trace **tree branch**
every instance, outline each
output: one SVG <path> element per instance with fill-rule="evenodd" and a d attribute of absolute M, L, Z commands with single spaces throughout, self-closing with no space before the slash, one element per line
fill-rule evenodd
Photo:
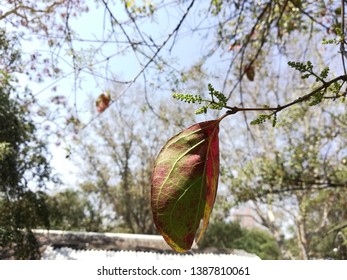
<path fill-rule="evenodd" d="M 233 106 L 235 107 L 225 106 L 226 109 L 230 109 L 226 112 L 227 115 L 236 114 L 237 112 L 252 111 L 271 111 L 273 112 L 269 115 L 269 117 L 283 110 L 296 104 L 301 103 L 308 100 L 313 96 L 318 93 L 329 88 L 332 84 L 341 80 L 345 82 L 346 80 L 347 82 L 347 75 L 341 75 L 329 81 L 324 83 L 319 87 L 315 89 L 309 93 L 294 100 L 284 105 L 279 105 L 276 107 L 259 107 L 251 108 L 239 107 Z M 336 97 L 337 98 L 340 96 Z"/>

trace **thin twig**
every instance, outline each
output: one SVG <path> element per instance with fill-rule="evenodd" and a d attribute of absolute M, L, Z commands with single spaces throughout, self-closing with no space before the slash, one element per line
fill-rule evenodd
<path fill-rule="evenodd" d="M 264 8 L 258 17 L 249 34 L 241 49 L 239 51 L 235 56 L 229 67 L 231 67 L 234 60 L 236 60 L 236 57 L 241 54 L 240 71 L 239 79 L 236 82 L 230 92 L 228 96 L 228 100 L 229 99 L 234 91 L 238 86 L 241 81 L 246 74 L 247 71 L 242 69 L 244 56 L 249 43 L 250 43 L 252 34 L 255 32 L 256 28 L 260 22 L 261 20 L 265 15 L 268 8 L 271 8 L 271 2 L 269 2 Z M 262 40 L 261 38 L 261 43 L 257 50 L 256 54 L 254 56 L 249 62 L 247 66 L 248 66 L 248 68 L 252 67 L 255 62 L 259 56 L 264 45 L 266 41 L 264 37 L 266 36 L 266 33 L 270 27 L 271 23 L 269 23 L 268 27 L 267 25 L 267 30 L 264 30 Z M 267 19 L 269 19 L 270 13 L 269 14 L 269 15 Z"/>
<path fill-rule="evenodd" d="M 312 21 L 321 26 L 327 30 L 329 30 L 329 26 L 324 25 L 322 22 L 320 22 L 313 16 L 308 12 L 307 12 L 299 5 L 302 5 L 297 2 L 298 1 L 291 0 L 290 1 L 295 7 L 299 9 L 300 12 L 306 16 L 312 20 L 310 21 Z"/>
<path fill-rule="evenodd" d="M 182 25 L 185 19 L 189 13 L 195 2 L 195 0 L 192 0 L 186 11 L 175 28 L 174 29 L 167 37 L 162 44 L 158 47 L 156 51 L 153 55 L 147 62 L 133 79 L 131 83 L 118 95 L 116 99 L 111 100 L 110 104 L 109 105 L 104 112 L 117 100 L 126 92 L 129 90 L 129 89 L 135 82 L 144 72 L 148 67 L 156 58 L 160 52 L 172 37 L 174 34 L 178 32 Z M 112 12 L 108 6 L 108 3 L 104 0 L 102 0 L 112 19 L 119 24 L 120 24 L 116 18 L 114 16 Z M 81 128 L 80 131 L 85 129 L 91 123 L 99 117 L 102 113 L 100 113 L 94 117 Z M 130 38 L 125 31 L 122 26 L 121 24 L 120 26 L 123 31 L 123 32 L 130 44 L 132 44 Z"/>

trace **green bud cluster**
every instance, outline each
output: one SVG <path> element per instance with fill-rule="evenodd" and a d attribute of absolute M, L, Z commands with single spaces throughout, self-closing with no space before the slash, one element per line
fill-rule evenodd
<path fill-rule="evenodd" d="M 307 61 L 306 65 L 305 63 L 299 62 L 289 61 L 288 64 L 291 67 L 304 74 L 300 77 L 303 79 L 307 79 L 310 75 L 311 76 L 313 72 L 313 64 L 309 61 Z"/>
<path fill-rule="evenodd" d="M 306 79 L 312 76 L 316 77 L 316 81 L 318 82 L 319 81 L 324 83 L 325 82 L 324 79 L 327 78 L 330 69 L 329 67 L 325 67 L 321 72 L 320 74 L 315 73 L 313 70 L 313 66 L 312 62 L 308 61 L 306 63 L 300 62 L 289 61 L 288 64 L 291 67 L 302 73 L 301 79 Z"/>
<path fill-rule="evenodd" d="M 171 96 L 173 96 L 173 98 L 189 103 L 196 103 L 201 104 L 202 102 L 203 101 L 201 96 L 199 95 L 185 94 L 179 93 L 175 93 Z"/>
<path fill-rule="evenodd" d="M 259 114 L 257 118 L 257 119 L 254 120 L 249 123 L 252 125 L 257 125 L 261 124 L 265 122 L 269 119 L 270 119 L 270 116 L 265 114 Z"/>
<path fill-rule="evenodd" d="M 321 91 L 317 93 L 310 98 L 309 102 L 309 106 L 313 106 L 317 105 L 322 102 L 325 92 L 326 91 Z"/>
<path fill-rule="evenodd" d="M 185 94 L 179 93 L 175 93 L 173 94 L 173 98 L 189 103 L 196 103 L 200 104 L 204 102 L 206 104 L 195 111 L 195 114 L 200 114 L 207 113 L 208 109 L 217 110 L 221 110 L 227 106 L 227 97 L 222 93 L 214 89 L 214 87 L 210 84 L 208 84 L 208 90 L 211 97 L 211 100 L 207 100 L 203 99 L 200 95 Z"/>

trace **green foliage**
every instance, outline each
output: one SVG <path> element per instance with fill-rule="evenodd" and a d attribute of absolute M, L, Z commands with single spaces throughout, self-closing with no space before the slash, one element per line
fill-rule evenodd
<path fill-rule="evenodd" d="M 259 125 L 264 123 L 268 120 L 272 120 L 272 127 L 275 127 L 277 123 L 277 114 L 276 112 L 269 114 L 259 114 L 257 118 L 249 123 L 252 125 Z M 264 106 L 264 108 L 268 108 L 268 106 Z"/>
<path fill-rule="evenodd" d="M 241 249 L 247 252 L 255 254 L 264 260 L 276 260 L 280 258 L 280 251 L 275 239 L 266 231 L 256 228 L 249 229 L 241 227 L 239 221 L 232 222 L 216 221 L 210 224 L 203 239 L 199 244 L 199 248 L 208 248 L 213 247 L 221 249 Z"/>
<path fill-rule="evenodd" d="M 320 77 L 323 79 L 327 78 L 328 74 L 330 70 L 330 68 L 329 67 L 325 67 L 320 74 Z"/>
<path fill-rule="evenodd" d="M 331 236 L 326 236 L 330 228 L 340 228 L 333 225 L 346 221 L 347 213 L 344 203 L 347 193 L 345 185 L 347 171 L 346 167 L 337 156 L 346 152 L 347 133 L 336 133 L 335 119 L 323 114 L 316 116 L 317 112 L 312 112 L 305 106 L 294 108 L 283 114 L 274 133 L 278 135 L 274 142 L 267 134 L 265 150 L 251 160 L 240 165 L 230 176 L 230 189 L 233 200 L 236 205 L 251 201 L 258 205 L 258 212 L 268 229 L 272 231 L 275 236 L 279 236 L 281 231 L 280 226 L 285 219 L 287 224 L 291 223 L 291 228 L 286 228 L 286 233 L 291 233 L 293 237 L 285 242 L 284 251 L 291 253 L 291 257 L 300 259 L 307 258 L 338 258 L 333 251 L 335 245 Z M 268 219 L 268 214 L 266 210 L 270 208 L 276 214 L 271 223 Z M 330 152 L 332 141 L 334 145 L 334 151 Z M 263 215 L 259 209 L 266 206 Z M 299 236 L 298 229 L 305 229 Z M 261 139 L 257 138 L 257 143 L 261 143 Z M 275 205 L 281 205 L 277 210 Z M 280 239 L 277 244 L 283 244 Z M 283 212 L 281 207 L 286 207 Z M 309 124 L 306 128 L 304 124 Z"/>
<path fill-rule="evenodd" d="M 270 115 L 263 114 L 259 114 L 257 119 L 254 120 L 249 123 L 252 125 L 257 125 L 262 124 L 268 120 L 272 118 L 271 117 Z"/>
<path fill-rule="evenodd" d="M 216 16 L 221 12 L 223 4 L 224 1 L 220 0 L 211 0 L 211 7 L 210 5 L 211 13 L 215 16 Z"/>
<path fill-rule="evenodd" d="M 323 39 L 322 42 L 323 45 L 330 44 L 338 44 L 339 42 L 335 39 Z"/>
<path fill-rule="evenodd" d="M 195 114 L 199 114 L 206 113 L 208 109 L 217 110 L 221 110 L 227 106 L 227 97 L 222 93 L 214 89 L 214 87 L 210 84 L 208 84 L 208 89 L 211 100 L 206 100 L 201 97 L 201 95 L 183 94 L 179 93 L 175 93 L 171 96 L 176 99 L 189 103 L 195 103 L 202 104 L 200 103 L 205 103 L 208 105 L 205 105 L 195 111 Z"/>
<path fill-rule="evenodd" d="M 38 245 L 32 232 L 31 229 L 40 226 L 49 227 L 49 223 L 44 198 L 42 192 L 34 192 L 29 189 L 29 183 L 36 188 L 43 187 L 50 178 L 50 168 L 46 158 L 46 153 L 45 144 L 37 138 L 34 124 L 31 118 L 28 106 L 14 92 L 15 81 L 11 77 L 11 72 L 15 71 L 20 58 L 18 50 L 12 45 L 14 41 L 9 42 L 2 30 L 0 33 L 0 59 L 3 64 L 0 65 L 2 68 L 0 74 L 0 238 L 1 256 L 5 258 L 30 259 L 34 259 L 39 258 Z"/>
<path fill-rule="evenodd" d="M 313 66 L 311 62 L 309 61 L 305 62 L 307 63 L 299 62 L 289 61 L 288 64 L 291 67 L 302 73 L 309 72 L 311 73 L 313 69 Z"/>
<path fill-rule="evenodd" d="M 185 94 L 177 93 L 172 94 L 173 98 L 189 103 L 196 103 L 201 104 L 203 100 L 201 96 L 199 95 Z"/>
<path fill-rule="evenodd" d="M 338 35 L 335 38 L 331 39 L 323 39 L 322 42 L 323 45 L 329 44 L 333 44 L 337 45 L 343 42 L 344 42 L 345 37 L 343 32 L 340 27 L 336 26 L 334 30 L 336 35 Z"/>
<path fill-rule="evenodd" d="M 1 142 L 3 143 L 0 143 L 0 161 L 2 161 L 6 159 L 7 157 L 11 156 L 12 151 L 9 143 L 5 142 Z"/>
<path fill-rule="evenodd" d="M 124 2 L 126 9 L 131 12 L 133 16 L 151 16 L 155 12 L 156 8 L 152 1 L 143 1 L 143 5 L 139 5 L 133 0 L 122 0 L 122 2 Z"/>
<path fill-rule="evenodd" d="M 90 201 L 78 191 L 68 189 L 66 190 L 46 197 L 47 210 L 49 214 L 50 229 L 73 231 L 80 231 L 101 232 L 107 230 L 103 227 L 101 214 L 95 209 Z"/>
<path fill-rule="evenodd" d="M 323 98 L 325 94 L 325 91 L 320 91 L 318 92 L 311 97 L 308 101 L 309 102 L 309 106 L 313 106 L 317 105 L 322 102 Z"/>
<path fill-rule="evenodd" d="M 307 79 L 311 76 L 312 76 L 316 77 L 316 81 L 319 81 L 324 82 L 324 79 L 327 78 L 330 68 L 328 67 L 326 67 L 318 74 L 313 71 L 313 67 L 314 67 L 311 61 L 307 61 L 306 63 L 300 62 L 289 61 L 288 64 L 291 67 L 302 73 L 301 79 Z"/>
<path fill-rule="evenodd" d="M 0 55 L 1 53 L 0 60 L 1 65 L 0 68 L 0 81 L 6 85 L 12 79 L 10 74 L 17 70 L 18 67 L 20 67 L 21 59 L 21 54 L 18 48 L 19 42 L 18 38 L 14 35 L 9 35 L 4 28 L 0 28 Z M 4 86 L 0 84 L 0 87 Z"/>
<path fill-rule="evenodd" d="M 227 100 L 226 96 L 222 93 L 214 89 L 214 87 L 210 84 L 208 84 L 208 87 L 209 93 L 211 96 L 212 101 L 216 103 L 216 107 L 218 105 L 217 109 L 220 110 L 224 107 L 226 106 Z M 214 99 L 214 97 L 218 99 L 218 101 L 217 103 Z"/>
<path fill-rule="evenodd" d="M 1 259 L 15 258 L 16 259 L 36 259 L 40 258 L 39 246 L 31 229 L 40 227 L 49 228 L 49 215 L 45 199 L 46 195 L 40 191 L 35 193 L 29 190 L 21 193 L 17 199 L 8 200 L 3 194 L 0 198 L 0 249 L 1 247 L 0 256 Z"/>
<path fill-rule="evenodd" d="M 343 83 L 339 82 L 336 82 L 332 84 L 328 89 L 330 91 L 337 97 L 338 97 L 338 93 L 339 94 L 342 87 Z"/>
<path fill-rule="evenodd" d="M 324 83 L 325 82 L 324 79 L 327 78 L 330 69 L 329 67 L 325 67 L 318 75 L 317 73 L 313 71 L 313 67 L 314 67 L 311 61 L 307 61 L 306 63 L 301 62 L 297 62 L 289 61 L 288 64 L 291 67 L 302 73 L 301 79 L 307 79 L 311 76 L 317 77 L 316 78 L 317 83 L 319 81 Z"/>

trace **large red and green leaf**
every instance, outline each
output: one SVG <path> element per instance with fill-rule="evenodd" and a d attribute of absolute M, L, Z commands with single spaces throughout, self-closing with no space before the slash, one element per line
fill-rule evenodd
<path fill-rule="evenodd" d="M 157 228 L 167 242 L 175 251 L 184 252 L 190 249 L 200 227 L 200 231 L 197 242 L 203 234 L 208 224 L 209 218 L 213 208 L 217 191 L 219 171 L 219 141 L 218 136 L 220 119 L 209 121 L 196 124 L 179 133 L 168 141 L 159 154 L 155 162 L 152 179 L 151 202 L 154 221 Z"/>

